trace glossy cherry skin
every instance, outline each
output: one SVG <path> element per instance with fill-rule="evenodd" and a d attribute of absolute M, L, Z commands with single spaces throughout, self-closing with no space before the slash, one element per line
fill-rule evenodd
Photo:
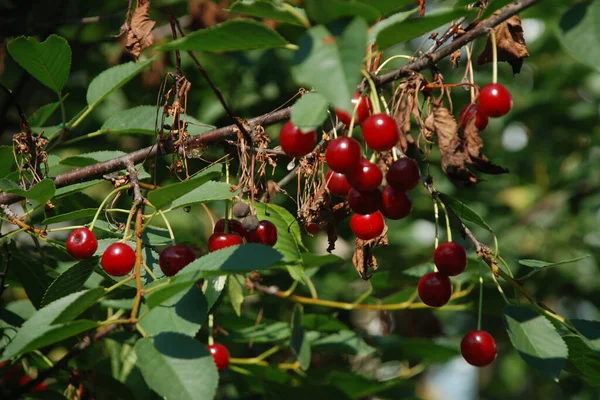
<path fill-rule="evenodd" d="M 511 109 L 513 103 L 511 93 L 501 84 L 497 83 L 493 83 L 487 85 L 481 89 L 479 96 L 478 104 L 481 112 L 490 117 L 500 117 L 506 115 Z"/>
<path fill-rule="evenodd" d="M 370 99 L 366 96 L 361 97 L 361 93 L 355 93 L 352 100 L 353 111 L 360 98 L 360 101 L 356 113 L 354 125 L 356 126 L 361 124 L 366 118 L 368 118 L 371 112 L 372 106 Z M 351 120 L 352 115 L 345 111 L 340 109 L 336 109 L 335 112 L 340 121 L 345 125 L 349 127 Z"/>
<path fill-rule="evenodd" d="M 101 264 L 106 273 L 113 276 L 124 276 L 131 272 L 135 265 L 136 257 L 135 251 L 128 245 L 124 243 L 118 242 L 110 245 L 104 252 L 101 259 Z"/>
<path fill-rule="evenodd" d="M 371 191 L 377 189 L 381 183 L 384 176 L 378 166 L 363 157 L 360 162 L 359 166 L 352 172 L 346 175 L 347 180 L 354 189 L 361 191 Z"/>
<path fill-rule="evenodd" d="M 296 158 L 301 157 L 311 152 L 315 147 L 317 143 L 317 135 L 316 131 L 302 132 L 299 127 L 295 126 L 290 120 L 282 127 L 279 138 L 280 145 L 282 149 L 288 156 Z"/>
<path fill-rule="evenodd" d="M 48 390 L 48 384 L 44 381 L 42 381 L 31 389 L 29 390 L 33 392 L 44 391 Z M 23 386 L 30 382 L 33 378 L 29 376 L 25 375 L 20 377 L 19 382 L 19 386 Z"/>
<path fill-rule="evenodd" d="M 397 125 L 394 119 L 386 114 L 381 113 L 379 114 L 374 114 L 365 120 L 362 125 L 363 138 L 368 146 L 372 149 L 378 151 L 385 151 L 389 150 L 397 144 L 399 140 L 399 133 Z"/>
<path fill-rule="evenodd" d="M 346 196 L 351 187 L 345 175 L 340 173 L 329 170 L 326 175 L 327 188 L 332 195 L 339 196 Z"/>
<path fill-rule="evenodd" d="M 242 237 L 244 237 L 246 232 L 241 222 L 237 220 L 228 220 L 228 233 L 236 233 Z M 216 222 L 213 233 L 225 233 L 225 219 L 221 219 Z"/>
<path fill-rule="evenodd" d="M 162 250 L 159 256 L 159 265 L 163 273 L 167 276 L 172 276 L 196 259 L 196 255 L 193 249 L 188 246 L 181 244 L 170 246 Z"/>
<path fill-rule="evenodd" d="M 497 355 L 497 348 L 495 340 L 488 332 L 480 330 L 476 330 L 468 333 L 464 336 L 461 342 L 461 351 L 462 355 L 467 362 L 473 366 L 482 367 L 491 364 L 495 359 Z"/>
<path fill-rule="evenodd" d="M 218 343 L 214 343 L 214 344 L 207 346 L 207 348 L 211 354 L 219 372 L 227 369 L 230 361 L 230 354 L 227 348 L 223 345 Z"/>
<path fill-rule="evenodd" d="M 412 201 L 409 195 L 405 192 L 399 191 L 387 185 L 382 192 L 382 205 L 380 210 L 386 218 L 394 220 L 399 220 L 409 215 L 412 209 Z"/>
<path fill-rule="evenodd" d="M 209 252 L 213 252 L 219 250 L 229 247 L 243 244 L 243 238 L 236 233 L 213 233 L 208 240 L 208 248 Z"/>
<path fill-rule="evenodd" d="M 277 228 L 272 222 L 265 220 L 259 222 L 258 226 L 255 230 L 246 232 L 246 241 L 249 243 L 259 243 L 267 245 L 272 247 L 276 244 L 278 237 Z"/>
<path fill-rule="evenodd" d="M 327 148 L 325 156 L 326 156 L 326 162 L 330 169 L 336 172 L 346 174 L 351 172 L 359 166 L 362 152 L 359 142 L 352 138 L 344 137 L 338 137 L 330 142 Z"/>
<path fill-rule="evenodd" d="M 306 224 L 304 227 L 307 233 L 314 236 L 315 235 L 319 232 L 320 232 L 321 228 L 317 224 L 313 223 L 308 223 L 310 224 Z"/>
<path fill-rule="evenodd" d="M 443 242 L 434 250 L 434 262 L 440 273 L 449 276 L 454 276 L 458 275 L 464 271 L 467 265 L 467 255 L 463 246 L 455 242 Z"/>
<path fill-rule="evenodd" d="M 358 191 L 352 187 L 348 193 L 347 201 L 350 207 L 355 213 L 360 214 L 369 214 L 373 213 L 377 211 L 381 208 L 382 202 L 382 195 L 380 190 L 378 189 L 371 191 Z"/>
<path fill-rule="evenodd" d="M 96 251 L 98 247 L 98 242 L 94 234 L 86 227 L 82 227 L 71 232 L 66 241 L 66 249 L 71 256 L 77 259 L 85 259 L 91 257 Z"/>
<path fill-rule="evenodd" d="M 387 184 L 397 190 L 408 192 L 409 191 L 416 187 L 420 179 L 420 170 L 418 164 L 413 159 L 406 157 L 402 157 L 396 161 L 390 166 L 386 176 Z"/>
<path fill-rule="evenodd" d="M 360 239 L 365 240 L 373 239 L 381 235 L 385 227 L 383 215 L 378 211 L 371 214 L 362 215 L 360 214 L 353 214 L 350 220 L 350 226 L 355 235 Z"/>
<path fill-rule="evenodd" d="M 480 111 L 479 106 L 476 104 L 471 103 L 466 105 L 460 110 L 459 115 L 459 129 L 464 130 L 471 119 L 475 118 L 475 125 L 479 131 L 483 131 L 487 126 L 489 122 L 489 118 L 487 115 Z"/>
<path fill-rule="evenodd" d="M 418 284 L 418 293 L 423 303 L 431 307 L 440 307 L 446 304 L 450 299 L 452 292 L 452 287 L 450 279 L 445 275 L 438 272 L 430 272 L 421 277 Z"/>

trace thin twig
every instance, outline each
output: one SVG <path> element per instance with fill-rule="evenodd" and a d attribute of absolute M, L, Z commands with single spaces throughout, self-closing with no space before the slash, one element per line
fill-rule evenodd
<path fill-rule="evenodd" d="M 3 246 L 6 258 L 5 259 L 5 265 L 4 270 L 0 275 L 0 299 L 6 288 L 8 288 L 8 285 L 6 285 L 6 280 L 11 263 L 12 259 L 12 254 L 8 246 L 8 245 L 7 241 L 4 241 Z"/>
<path fill-rule="evenodd" d="M 141 192 L 139 179 L 138 178 L 138 172 L 131 161 L 126 164 L 126 168 L 129 175 L 129 181 L 134 193 L 133 199 L 139 208 L 143 205 L 144 199 Z"/>

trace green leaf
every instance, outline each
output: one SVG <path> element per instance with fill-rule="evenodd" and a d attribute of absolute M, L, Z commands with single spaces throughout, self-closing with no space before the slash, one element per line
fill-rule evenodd
<path fill-rule="evenodd" d="M 255 203 L 256 216 L 261 220 L 267 220 L 271 222 L 277 227 L 278 235 L 278 240 L 274 247 L 277 250 L 284 256 L 284 262 L 293 262 L 301 259 L 301 249 L 305 248 L 302 242 L 300 226 L 296 218 L 284 208 L 275 204 Z"/>
<path fill-rule="evenodd" d="M 238 274 L 232 274 L 228 276 L 228 293 L 231 303 L 233 309 L 238 317 L 241 316 L 241 306 L 244 300 L 243 289 L 244 288 L 245 276 Z"/>
<path fill-rule="evenodd" d="M 4 178 L 16 169 L 16 165 L 13 153 L 13 146 L 0 146 L 0 178 Z"/>
<path fill-rule="evenodd" d="M 54 113 L 59 106 L 61 102 L 54 102 L 45 105 L 36 110 L 28 119 L 29 124 L 34 127 L 41 126 L 45 123 L 50 116 Z M 63 95 L 63 102 L 67 97 L 69 95 Z"/>
<path fill-rule="evenodd" d="M 374 352 L 376 349 L 365 343 L 364 339 L 357 333 L 349 330 L 345 330 L 332 334 L 323 336 L 320 334 L 315 335 L 315 332 L 309 332 L 312 334 L 309 337 L 310 344 L 313 350 L 318 351 L 329 351 L 361 356 Z"/>
<path fill-rule="evenodd" d="M 493 232 L 492 228 L 476 213 L 469 207 L 465 204 L 458 200 L 446 194 L 440 193 L 439 196 L 446 206 L 449 206 L 459 218 L 470 221 L 487 230 L 490 232 Z"/>
<path fill-rule="evenodd" d="M 584 381 L 593 386 L 600 386 L 600 358 L 597 352 L 594 352 L 582 338 L 573 334 L 569 334 L 562 337 L 568 347 L 569 361 L 575 369 L 575 371 Z"/>
<path fill-rule="evenodd" d="M 275 322 L 268 324 L 264 323 L 257 326 L 253 326 L 231 332 L 228 338 L 229 339 L 235 342 L 248 343 L 248 342 L 259 343 L 265 343 L 280 342 L 290 338 L 291 334 L 290 324 L 282 322 Z"/>
<path fill-rule="evenodd" d="M 289 43 L 278 33 L 264 24 L 250 19 L 231 19 L 222 23 L 203 29 L 191 33 L 184 37 L 162 46 L 158 49 L 164 51 L 179 50 L 206 51 L 237 51 L 257 49 L 263 49 L 283 47 Z"/>
<path fill-rule="evenodd" d="M 317 26 L 307 31 L 298 41 L 299 49 L 294 56 L 292 72 L 297 83 L 312 87 L 328 99 L 333 106 L 348 112 L 352 111 L 351 100 L 361 79 L 361 70 L 363 63 L 363 57 L 367 42 L 367 23 L 361 18 L 357 18 L 346 24 L 338 23 L 328 29 L 324 26 Z"/>
<path fill-rule="evenodd" d="M 305 314 L 303 318 L 302 324 L 304 328 L 308 330 L 324 332 L 335 332 L 348 329 L 348 327 L 337 319 L 331 316 L 322 314 Z"/>
<path fill-rule="evenodd" d="M 301 256 L 302 256 L 302 262 L 305 268 L 319 268 L 325 266 L 344 263 L 344 261 L 341 257 L 331 254 L 317 254 L 310 252 L 303 252 Z"/>
<path fill-rule="evenodd" d="M 4 179 L 0 181 L 0 189 L 7 193 L 12 193 L 39 202 L 40 204 L 44 204 L 54 196 L 56 189 L 54 182 L 50 179 L 44 179 L 36 184 L 28 190 L 24 190 L 14 182 Z"/>
<path fill-rule="evenodd" d="M 209 312 L 213 307 L 221 295 L 222 292 L 225 287 L 228 278 L 225 274 L 224 276 L 208 277 L 205 281 L 203 288 L 205 297 L 207 302 Z"/>
<path fill-rule="evenodd" d="M 592 349 L 600 356 L 600 321 L 596 321 L 577 319 L 569 320 L 575 328 L 579 333 L 585 340 L 589 347 Z"/>
<path fill-rule="evenodd" d="M 71 64 L 71 50 L 67 41 L 62 37 L 52 34 L 42 43 L 31 37 L 19 37 L 11 41 L 7 44 L 7 48 L 13 59 L 40 82 L 57 93 L 61 92 L 68 78 Z"/>
<path fill-rule="evenodd" d="M 167 300 L 162 304 L 152 309 L 140 322 L 143 329 L 151 336 L 155 336 L 168 331 L 174 332 L 193 337 L 195 336 L 206 319 L 208 310 L 206 300 L 200 288 L 193 284 L 187 291 L 183 291 Z"/>
<path fill-rule="evenodd" d="M 292 108 L 291 115 L 291 120 L 295 126 L 299 127 L 303 132 L 307 132 L 315 130 L 323 124 L 327 117 L 327 111 L 329 104 L 327 98 L 316 92 L 312 92 L 304 95 L 296 102 Z"/>
<path fill-rule="evenodd" d="M 424 339 L 411 339 L 402 337 L 398 335 L 391 335 L 376 338 L 378 348 L 383 352 L 383 361 L 388 361 L 402 359 L 415 359 L 427 365 L 446 362 L 455 357 L 461 354 L 458 347 L 453 347 L 430 340 Z"/>
<path fill-rule="evenodd" d="M 117 150 L 102 150 L 88 153 L 84 153 L 64 158 L 58 162 L 62 165 L 67 165 L 81 167 L 92 165 L 101 162 L 112 160 L 118 157 L 126 156 L 127 153 Z M 138 171 L 138 179 L 144 179 L 149 178 L 150 176 L 141 165 L 135 166 Z M 98 181 L 84 182 L 76 185 L 81 185 L 78 190 L 94 185 L 100 181 L 99 179 Z M 67 193 L 64 189 L 69 189 L 72 191 L 71 187 L 59 189 L 62 196 Z"/>
<path fill-rule="evenodd" d="M 238 0 L 229 7 L 229 11 L 231 12 L 249 15 L 256 17 L 270 19 L 294 25 L 305 26 L 309 26 L 306 14 L 303 9 L 284 3 L 276 3 L 271 0 Z"/>
<path fill-rule="evenodd" d="M 167 332 L 156 336 L 153 340 L 144 338 L 139 340 L 135 345 L 134 350 L 137 357 L 137 364 L 148 386 L 161 396 L 170 400 L 214 399 L 218 385 L 219 377 L 216 367 L 211 355 L 204 345 L 190 337 L 176 333 Z"/>
<path fill-rule="evenodd" d="M 107 97 L 113 92 L 124 85 L 154 61 L 154 57 L 142 62 L 130 62 L 114 66 L 102 72 L 96 77 L 92 81 L 89 86 L 87 92 L 86 97 L 88 105 L 93 108 Z"/>
<path fill-rule="evenodd" d="M 350 2 L 338 0 L 305 0 L 304 5 L 305 9 L 311 20 L 313 20 L 321 24 L 325 24 L 346 17 L 361 17 L 368 21 L 373 21 L 380 17 L 379 11 L 370 5 L 358 2 Z"/>
<path fill-rule="evenodd" d="M 375 1 L 371 0 L 358 0 L 356 1 L 368 5 L 378 10 L 381 16 L 387 15 L 399 9 L 414 5 L 416 1 L 412 0 L 379 0 Z"/>
<path fill-rule="evenodd" d="M 81 261 L 75 264 L 57 277 L 49 286 L 44 295 L 41 305 L 43 307 L 63 297 L 76 292 L 81 289 L 93 272 L 99 261 L 98 257 L 92 257 L 92 258 Z"/>
<path fill-rule="evenodd" d="M 65 196 L 75 192 L 78 193 L 85 189 L 104 181 L 98 178 L 97 180 L 93 180 L 86 182 L 82 182 L 77 184 L 71 185 L 57 189 L 55 193 L 55 198 L 57 198 Z M 145 171 L 141 170 L 140 175 Z"/>
<path fill-rule="evenodd" d="M 40 308 L 44 295 L 51 281 L 51 280 L 46 274 L 43 263 L 26 256 L 20 257 L 13 257 L 12 261 L 15 267 L 10 269 L 16 276 L 32 303 L 36 308 Z M 13 251 L 17 251 L 16 247 Z"/>
<path fill-rule="evenodd" d="M 293 311 L 292 316 L 291 330 L 292 330 L 290 346 L 292 352 L 296 357 L 302 369 L 305 370 L 309 369 L 311 358 L 311 350 L 310 345 L 306 337 L 303 325 L 303 318 L 304 312 L 301 304 L 296 304 Z"/>
<path fill-rule="evenodd" d="M 86 219 L 94 216 L 98 209 L 86 208 L 88 209 L 82 209 L 55 216 L 44 219 L 41 223 L 43 225 L 49 225 L 62 222 L 72 221 L 80 219 Z"/>
<path fill-rule="evenodd" d="M 568 356 L 567 347 L 554 327 L 547 319 L 536 311 L 528 307 L 513 305 L 507 305 L 504 310 L 504 319 L 507 330 L 512 343 L 519 353 L 519 354 L 527 363 L 552 379 L 557 380 Z"/>
<path fill-rule="evenodd" d="M 231 185 L 223 182 L 208 181 L 201 186 L 178 198 L 171 204 L 171 208 L 174 209 L 212 201 L 216 201 L 230 199 L 237 195 L 237 192 L 231 192 Z"/>
<path fill-rule="evenodd" d="M 578 261 L 589 257 L 591 255 L 586 255 L 574 258 L 560 261 L 556 262 L 548 262 L 539 260 L 531 259 L 524 259 L 518 260 L 518 263 L 525 266 L 537 269 L 544 269 L 556 266 L 570 263 Z"/>
<path fill-rule="evenodd" d="M 404 21 L 413 15 L 417 13 L 418 9 L 414 9 L 409 11 L 397 13 L 377 23 L 370 29 L 368 39 L 368 43 L 374 43 L 376 40 L 380 32 L 389 27 L 400 23 Z"/>
<path fill-rule="evenodd" d="M 415 299 L 416 290 L 413 288 L 408 288 L 399 291 L 396 293 L 387 296 L 381 300 L 381 304 L 393 304 L 405 302 L 411 299 Z"/>

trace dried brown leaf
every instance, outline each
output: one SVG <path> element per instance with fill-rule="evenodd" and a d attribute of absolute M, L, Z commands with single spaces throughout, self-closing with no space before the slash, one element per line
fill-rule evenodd
<path fill-rule="evenodd" d="M 514 15 L 494 28 L 497 44 L 498 60 L 507 62 L 512 66 L 513 74 L 519 73 L 523 63 L 523 59 L 529 56 L 520 19 L 518 15 Z M 476 63 L 481 64 L 489 63 L 493 61 L 492 53 L 493 49 L 491 35 L 488 40 L 485 48 L 478 58 Z M 495 12 L 494 15 L 502 13 L 502 9 Z"/>
<path fill-rule="evenodd" d="M 479 131 L 476 126 L 476 119 L 472 118 L 467 124 L 464 130 L 464 141 L 468 156 L 467 162 L 471 163 L 480 171 L 489 174 L 499 174 L 508 173 L 507 169 L 491 162 L 481 151 L 483 147 L 483 140 L 479 134 Z"/>
<path fill-rule="evenodd" d="M 212 26 L 225 21 L 232 17 L 234 15 L 226 11 L 231 1 L 227 0 L 222 0 L 218 3 L 211 0 L 189 0 L 188 7 L 188 12 L 192 19 L 191 29 L 194 30 L 200 29 Z"/>
<path fill-rule="evenodd" d="M 459 64 L 461 57 L 461 49 L 456 49 L 449 57 L 449 58 L 452 64 L 453 68 L 457 68 L 459 65 Z"/>
<path fill-rule="evenodd" d="M 121 28 L 121 34 L 126 34 L 125 49 L 136 59 L 138 59 L 142 51 L 153 44 L 154 39 L 152 32 L 156 23 L 149 18 L 149 14 L 150 2 L 146 0 L 138 0 L 136 8 L 132 15 L 131 20 L 127 19 Z"/>
<path fill-rule="evenodd" d="M 422 16 L 425 14 L 426 10 L 426 1 L 424 0 L 416 0 L 417 5 L 419 8 L 419 15 Z"/>
<path fill-rule="evenodd" d="M 381 235 L 376 238 L 369 240 L 364 240 L 357 238 L 355 240 L 355 252 L 352 259 L 354 266 L 360 277 L 364 280 L 368 280 L 373 276 L 368 274 L 370 268 L 374 271 L 378 269 L 378 263 L 372 253 L 372 248 L 379 246 L 387 246 L 388 242 L 387 231 L 388 229 L 386 225 Z"/>

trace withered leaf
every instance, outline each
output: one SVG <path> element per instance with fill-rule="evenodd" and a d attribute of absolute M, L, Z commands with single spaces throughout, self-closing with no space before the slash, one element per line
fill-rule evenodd
<path fill-rule="evenodd" d="M 449 57 L 449 58 L 453 67 L 453 68 L 457 68 L 459 65 L 459 64 L 461 57 L 461 49 L 456 49 Z"/>
<path fill-rule="evenodd" d="M 419 15 L 422 16 L 425 14 L 426 10 L 426 1 L 424 0 L 418 0 L 416 1 L 418 8 L 419 6 Z"/>
<path fill-rule="evenodd" d="M 149 14 L 150 2 L 146 0 L 138 0 L 136 8 L 131 18 L 131 21 L 127 20 L 121 28 L 121 33 L 126 33 L 126 38 L 125 49 L 136 59 L 138 59 L 142 51 L 153 44 L 154 38 L 152 32 L 156 23 L 149 18 Z"/>
<path fill-rule="evenodd" d="M 481 151 L 483 147 L 483 140 L 479 134 L 476 124 L 476 119 L 472 118 L 468 122 L 464 130 L 464 139 L 465 145 L 469 159 L 468 162 L 472 164 L 480 171 L 489 174 L 499 174 L 508 173 L 507 169 L 491 162 Z"/>
<path fill-rule="evenodd" d="M 378 263 L 372 253 L 372 248 L 378 246 L 387 246 L 388 242 L 387 231 L 388 229 L 386 224 L 381 235 L 376 238 L 369 240 L 364 240 L 357 238 L 355 240 L 355 252 L 352 259 L 354 266 L 360 277 L 364 280 L 368 280 L 373 276 L 368 274 L 368 272 L 371 267 L 374 271 L 378 269 Z"/>
<path fill-rule="evenodd" d="M 498 60 L 507 62 L 512 66 L 513 74 L 519 73 L 523 63 L 523 59 L 529 56 L 520 19 L 518 15 L 514 15 L 494 28 L 497 44 Z M 492 53 L 493 49 L 492 41 L 490 36 L 484 49 L 477 59 L 477 64 L 485 64 L 493 61 Z M 502 12 L 502 9 L 495 11 L 494 16 Z"/>

